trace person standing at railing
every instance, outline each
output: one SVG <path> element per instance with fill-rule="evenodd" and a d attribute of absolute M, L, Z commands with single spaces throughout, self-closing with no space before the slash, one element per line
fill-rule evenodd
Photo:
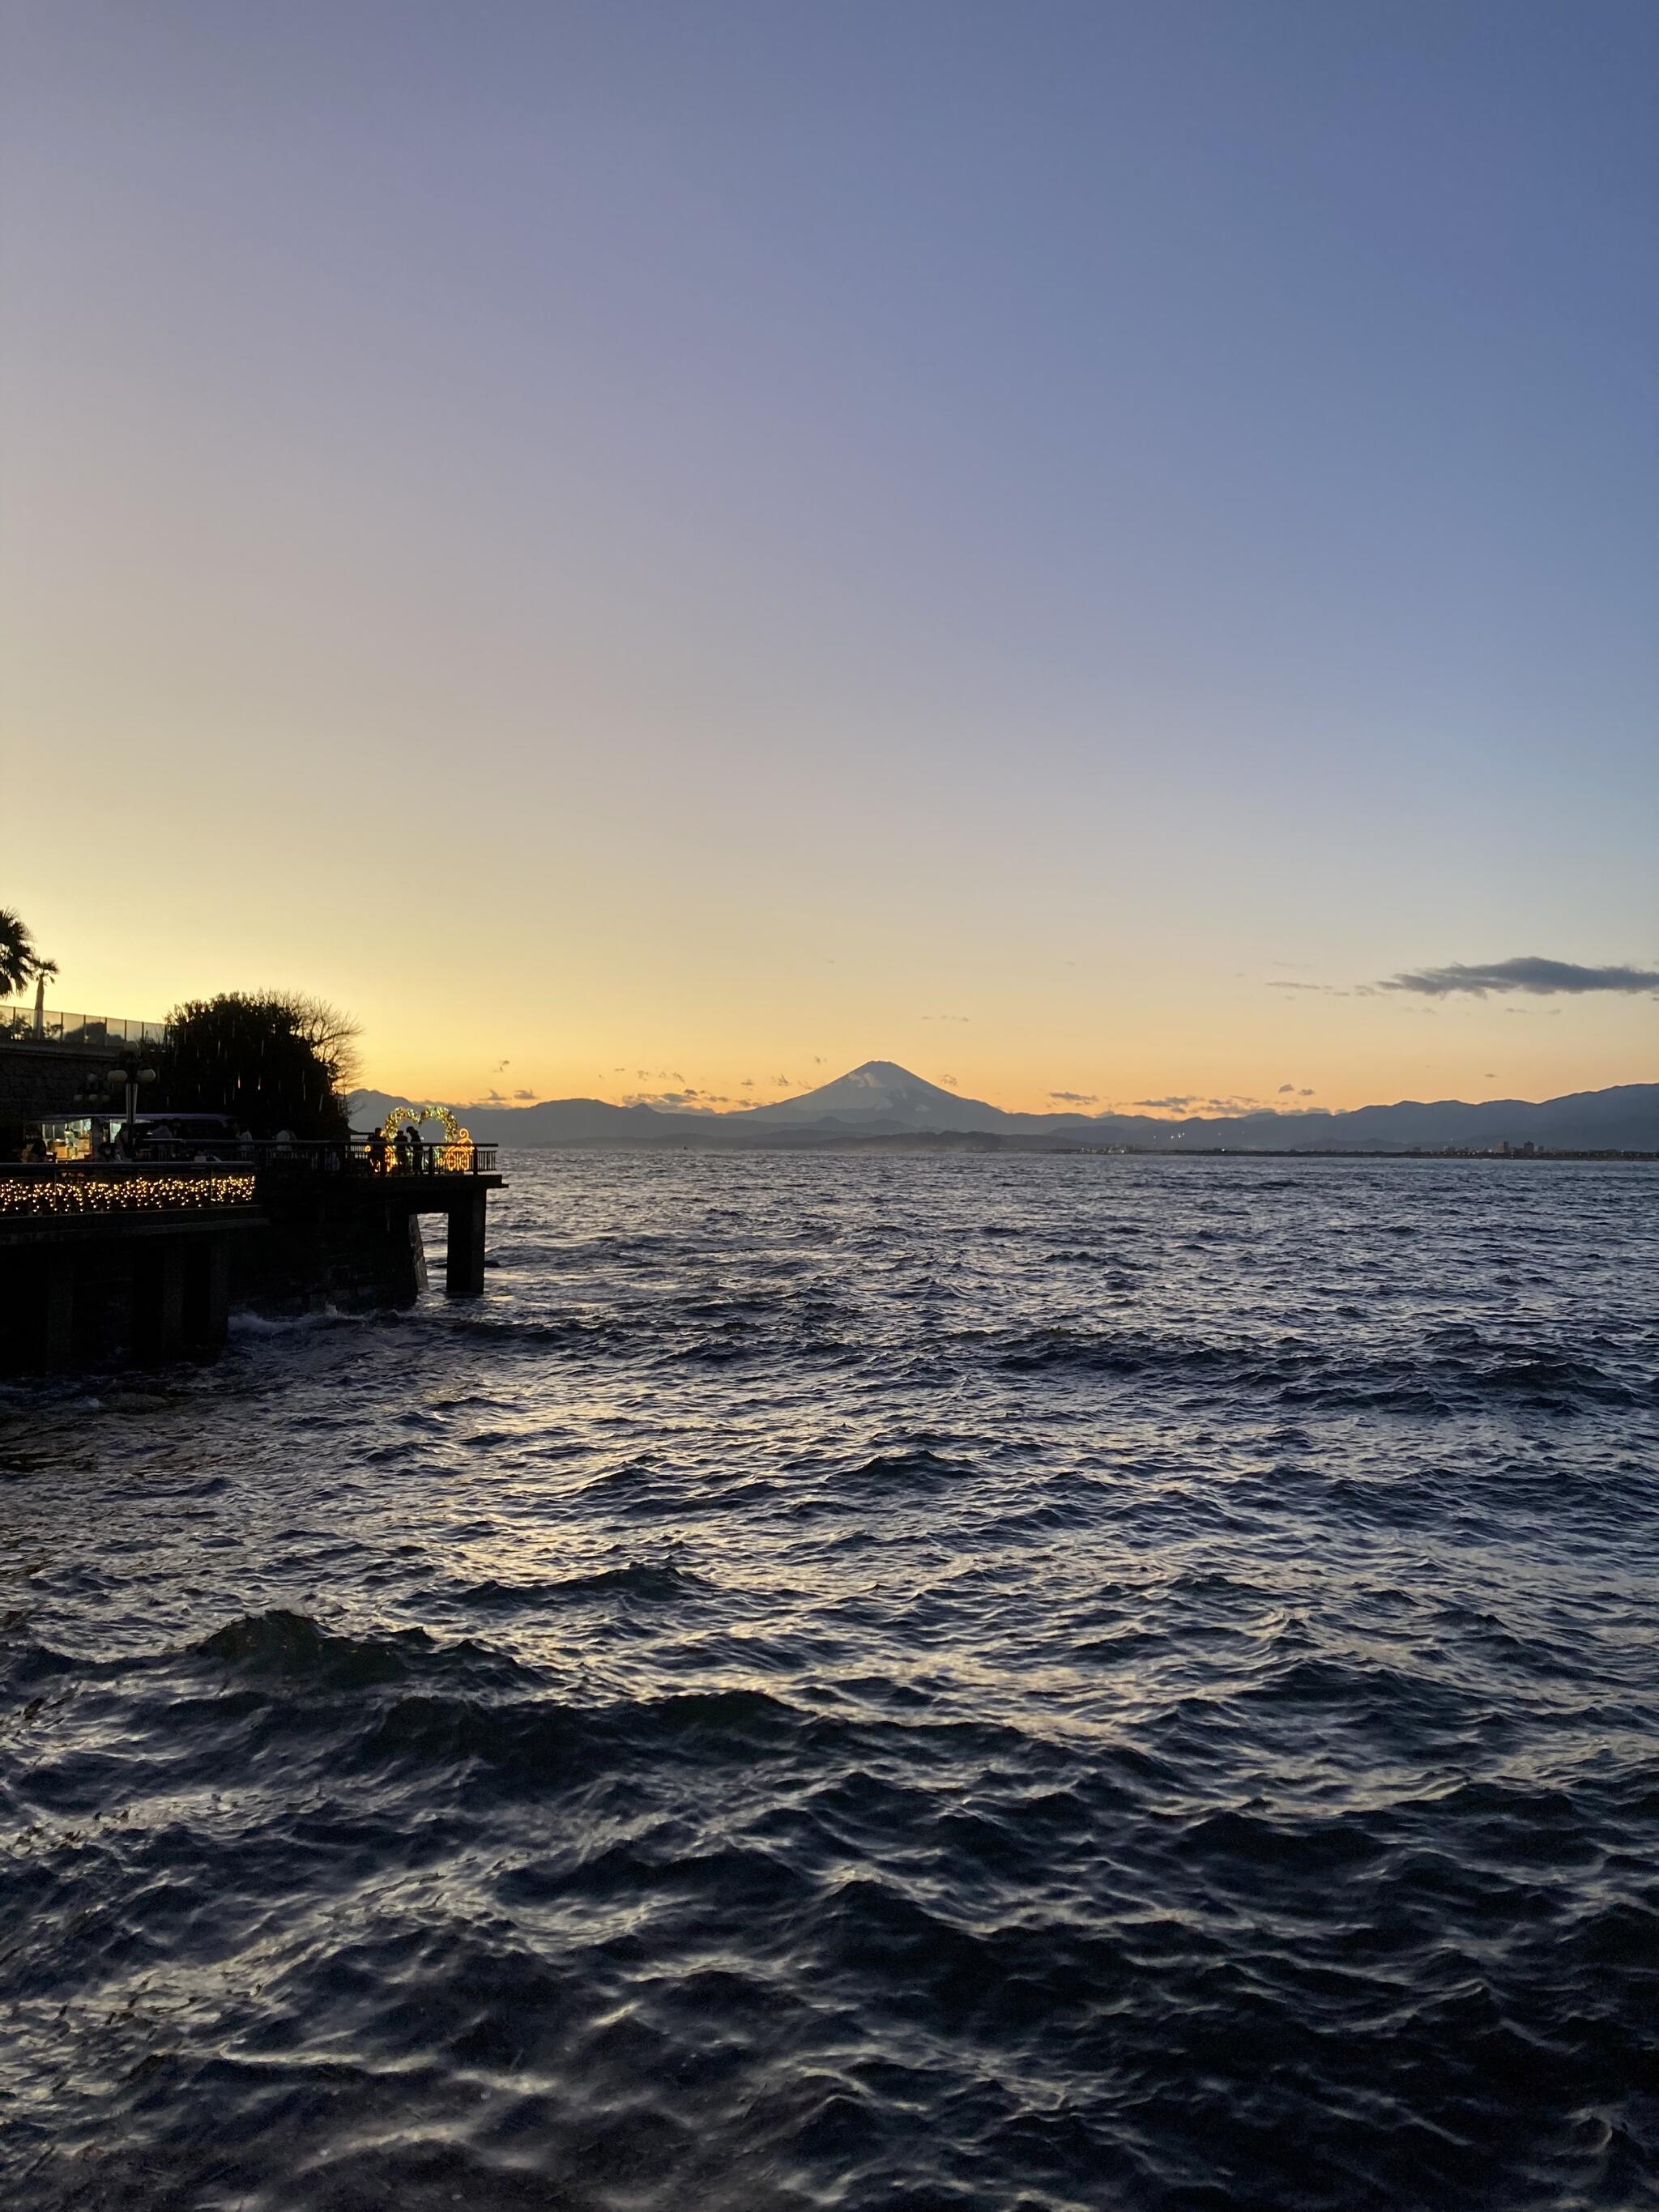
<path fill-rule="evenodd" d="M 388 1148 L 387 1139 L 383 1128 L 375 1128 L 367 1139 L 365 1149 L 371 1174 L 380 1175 L 386 1173 Z"/>
<path fill-rule="evenodd" d="M 411 1135 L 407 1125 L 400 1125 L 396 1133 L 393 1146 L 396 1168 L 400 1174 L 411 1172 Z"/>

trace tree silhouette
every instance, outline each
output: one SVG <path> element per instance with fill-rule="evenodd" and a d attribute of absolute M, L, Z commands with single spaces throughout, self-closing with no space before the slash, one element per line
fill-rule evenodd
<path fill-rule="evenodd" d="M 349 1126 L 341 1090 L 352 1075 L 356 1025 L 331 1006 L 294 994 L 229 994 L 181 1005 L 170 1014 L 167 1040 L 155 1053 L 160 1099 L 172 1110 L 222 1112 L 234 1116 L 256 1136 L 268 1137 L 285 1129 L 303 1139 L 343 1136 Z"/>
<path fill-rule="evenodd" d="M 39 977 L 57 975 L 57 963 L 39 954 L 26 926 L 14 910 L 0 908 L 0 997 L 21 993 Z"/>

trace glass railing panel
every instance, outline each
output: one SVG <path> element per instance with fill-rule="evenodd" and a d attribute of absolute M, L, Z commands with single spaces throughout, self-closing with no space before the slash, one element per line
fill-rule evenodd
<path fill-rule="evenodd" d="M 163 1022 L 137 1018 L 108 1017 L 48 1007 L 39 1012 L 28 1002 L 0 1003 L 0 1041 L 27 1042 L 56 1042 L 100 1048 L 164 1042 L 168 1026 Z"/>

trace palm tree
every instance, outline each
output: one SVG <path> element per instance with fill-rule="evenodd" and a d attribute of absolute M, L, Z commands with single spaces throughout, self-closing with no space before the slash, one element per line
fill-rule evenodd
<path fill-rule="evenodd" d="M 31 981 L 58 974 L 57 963 L 38 954 L 26 926 L 14 910 L 0 908 L 0 997 L 21 994 Z"/>

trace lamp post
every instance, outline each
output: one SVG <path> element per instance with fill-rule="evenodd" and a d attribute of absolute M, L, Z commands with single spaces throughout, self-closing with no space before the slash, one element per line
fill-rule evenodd
<path fill-rule="evenodd" d="M 141 1064 L 140 1055 L 136 1053 L 126 1053 L 109 1072 L 108 1081 L 111 1091 L 125 1090 L 125 1141 L 129 1156 L 136 1153 L 137 1101 L 140 1086 L 152 1084 L 157 1079 L 156 1070 Z"/>

